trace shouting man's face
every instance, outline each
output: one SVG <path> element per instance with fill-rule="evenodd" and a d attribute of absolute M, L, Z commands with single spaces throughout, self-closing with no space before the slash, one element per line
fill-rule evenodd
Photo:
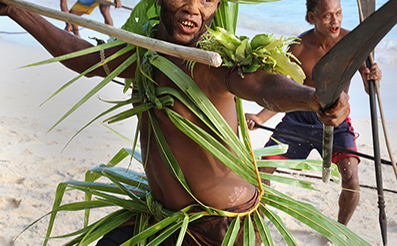
<path fill-rule="evenodd" d="M 220 0 L 158 0 L 158 5 L 161 6 L 160 19 L 162 28 L 159 34 L 161 39 L 175 43 L 185 45 L 190 45 L 194 44 L 198 41 L 202 34 L 206 32 L 206 26 L 210 26 L 216 12 L 220 4 Z"/>
<path fill-rule="evenodd" d="M 342 9 L 340 4 L 340 0 L 321 0 L 317 6 L 314 12 L 309 13 L 309 18 L 311 23 L 315 25 L 316 30 L 323 35 L 328 37 L 335 38 L 339 36 L 342 19 Z"/>

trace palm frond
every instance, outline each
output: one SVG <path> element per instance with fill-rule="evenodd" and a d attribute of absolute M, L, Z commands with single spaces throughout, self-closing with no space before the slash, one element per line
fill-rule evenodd
<path fill-rule="evenodd" d="M 122 245 L 157 245 L 179 230 L 176 245 L 182 245 L 183 239 L 188 233 L 189 223 L 208 215 L 234 217 L 228 229 L 222 245 L 233 245 L 240 229 L 244 229 L 243 239 L 246 245 L 254 245 L 255 239 L 254 227 L 259 228 L 259 233 L 264 245 L 274 245 L 266 221 L 271 221 L 289 245 L 297 245 L 287 226 L 281 220 L 268 206 L 286 213 L 324 235 L 337 244 L 356 245 L 370 245 L 345 227 L 325 216 L 312 205 L 298 201 L 261 183 L 261 178 L 283 182 L 310 189 L 312 183 L 258 172 L 258 166 L 273 166 L 318 171 L 317 163 L 309 161 L 272 162 L 259 160 L 259 156 L 285 152 L 285 145 L 254 151 L 251 145 L 242 107 L 242 100 L 237 97 L 236 102 L 242 140 L 238 137 L 215 107 L 190 77 L 177 66 L 155 52 L 129 45 L 122 50 L 107 58 L 104 63 L 108 62 L 127 52 L 135 51 L 133 55 L 100 82 L 67 112 L 51 129 L 55 127 L 107 84 L 133 63 L 140 64 L 135 71 L 135 81 L 129 80 L 123 89 L 124 93 L 133 82 L 134 92 L 130 100 L 113 102 L 114 106 L 98 115 L 94 120 L 98 119 L 131 102 L 139 102 L 140 106 L 134 107 L 107 118 L 107 122 L 114 122 L 137 116 L 139 129 L 142 112 L 148 112 L 150 133 L 154 135 L 158 151 L 167 169 L 197 203 L 177 211 L 170 211 L 153 198 L 146 175 L 115 166 L 129 156 L 134 157 L 142 163 L 142 157 L 136 148 L 138 133 L 136 129 L 133 150 L 121 149 L 107 165 L 102 164 L 88 171 L 84 182 L 72 181 L 59 183 L 52 211 L 44 216 L 51 215 L 44 244 L 50 239 L 52 230 L 57 213 L 63 211 L 85 211 L 84 227 L 79 230 L 59 237 L 74 237 L 67 245 L 87 245 L 133 217 L 135 217 L 134 236 Z M 260 191 L 260 203 L 252 210 L 241 213 L 236 213 L 215 209 L 205 205 L 195 197 L 159 126 L 154 109 L 163 110 L 173 122 L 175 126 L 225 164 L 229 169 L 254 186 Z M 136 5 L 130 17 L 122 28 L 140 34 L 155 37 L 159 20 L 159 7 L 154 0 L 142 0 Z M 234 35 L 237 23 L 238 4 L 268 2 L 267 0 L 232 0 L 227 2 L 223 0 L 214 20 L 214 26 L 221 26 Z M 172 110 L 174 97 L 180 101 L 202 120 L 211 132 L 207 132 Z M 152 78 L 154 68 L 158 69 L 168 77 L 180 89 L 158 88 Z M 120 209 L 89 225 L 89 210 L 116 205 Z M 87 50 L 38 63 L 36 65 L 68 59 L 121 44 L 118 40 Z M 65 192 L 76 190 L 85 193 L 85 200 L 61 205 Z M 101 66 L 103 62 L 93 66 L 60 88 L 53 96 L 63 90 L 82 76 Z M 243 38 L 236 50 L 239 55 L 248 45 L 248 39 Z M 200 206 L 202 211 L 191 213 L 190 208 Z M 276 66 L 277 59 L 269 58 L 269 62 Z M 110 183 L 98 182 L 100 177 L 106 179 Z M 283 41 L 280 39 L 270 45 L 274 46 Z M 42 218 L 30 224 L 29 228 Z M 268 52 L 261 48 L 265 56 Z M 94 121 L 90 121 L 82 130 Z"/>

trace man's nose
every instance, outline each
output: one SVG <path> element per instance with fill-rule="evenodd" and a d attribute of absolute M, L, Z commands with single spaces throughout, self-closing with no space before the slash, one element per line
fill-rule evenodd
<path fill-rule="evenodd" d="M 199 14 L 200 6 L 200 0 L 187 0 L 185 4 L 183 9 L 188 12 L 188 13 L 192 15 Z"/>
<path fill-rule="evenodd" d="M 335 14 L 333 14 L 331 18 L 331 23 L 339 23 L 341 21 L 339 16 Z"/>

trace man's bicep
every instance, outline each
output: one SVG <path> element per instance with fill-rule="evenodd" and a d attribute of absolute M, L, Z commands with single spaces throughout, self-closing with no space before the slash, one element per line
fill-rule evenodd
<path fill-rule="evenodd" d="M 259 71 L 255 73 L 246 75 L 243 83 L 233 83 L 232 88 L 237 96 L 246 100 L 255 101 L 260 105 L 274 112 L 286 112 L 298 110 L 315 111 L 317 106 L 314 98 L 315 89 L 307 86 L 304 86 L 283 75 L 277 74 L 267 73 L 263 71 Z"/>
<path fill-rule="evenodd" d="M 243 78 L 235 72 L 230 75 L 229 80 L 228 86 L 230 91 L 237 96 L 243 99 L 256 102 L 261 103 L 266 93 L 264 89 L 268 81 L 268 74 L 261 70 L 256 71 L 258 72 L 252 73 L 244 74 L 244 78 Z"/>

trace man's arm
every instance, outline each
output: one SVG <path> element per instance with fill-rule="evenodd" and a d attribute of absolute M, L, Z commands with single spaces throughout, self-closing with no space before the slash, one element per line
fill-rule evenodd
<path fill-rule="evenodd" d="M 348 101 L 349 97 L 346 93 L 342 93 L 338 101 L 333 108 L 325 111 L 322 110 L 315 92 L 314 88 L 302 85 L 282 75 L 265 73 L 259 69 L 256 73 L 246 74 L 244 80 L 238 76 L 237 73 L 232 73 L 229 79 L 229 88 L 235 95 L 243 99 L 254 101 L 260 105 L 274 112 L 286 112 L 300 110 L 316 112 L 322 122 L 327 125 L 337 126 L 345 120 L 349 112 L 349 105 Z"/>
<path fill-rule="evenodd" d="M 61 11 L 62 11 L 66 13 L 70 13 L 69 10 L 67 2 L 67 0 L 60 0 L 60 7 Z M 66 25 L 64 30 L 69 31 L 67 32 L 72 32 L 73 30 L 73 28 L 71 24 L 67 22 L 65 22 Z"/>
<path fill-rule="evenodd" d="M 0 3 L 0 15 L 8 16 L 12 19 L 28 32 L 54 57 L 70 53 L 76 51 L 92 47 L 93 45 L 87 41 L 56 27 L 40 16 L 36 14 L 11 6 Z M 99 51 L 88 55 L 68 60 L 62 62 L 65 66 L 79 73 L 81 73 L 93 65 L 101 61 Z M 113 61 L 108 64 L 110 70 L 114 69 L 132 53 L 128 53 Z M 133 78 L 135 69 L 126 69 L 119 77 Z M 98 68 L 87 76 L 100 76 L 105 77 L 106 73 L 102 68 Z M 105 50 L 105 53 L 107 57 L 124 47 L 120 46 Z"/>
<path fill-rule="evenodd" d="M 255 123 L 259 125 L 261 125 L 271 118 L 275 115 L 277 114 L 277 112 L 273 112 L 265 108 L 260 111 L 260 112 L 256 114 L 246 113 L 245 116 L 247 123 L 247 125 L 249 130 L 256 130 Z"/>

